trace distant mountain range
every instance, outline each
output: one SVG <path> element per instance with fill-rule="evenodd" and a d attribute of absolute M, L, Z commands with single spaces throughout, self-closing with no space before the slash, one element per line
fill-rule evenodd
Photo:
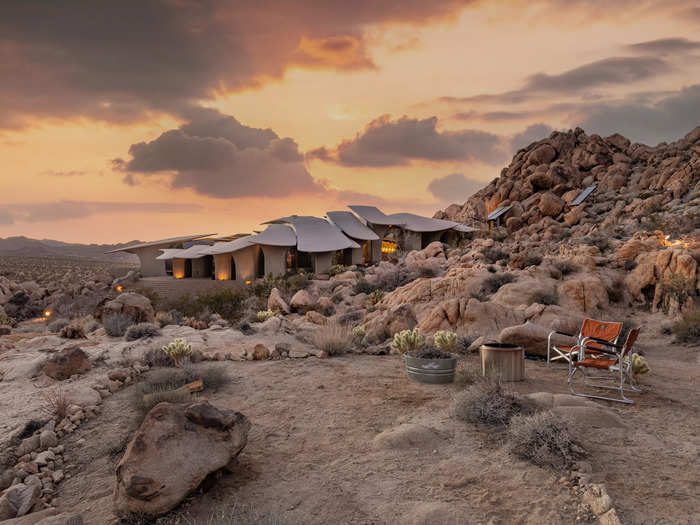
<path fill-rule="evenodd" d="M 132 241 L 120 244 L 87 244 L 69 243 L 53 240 L 44 239 L 40 240 L 21 236 L 0 238 L 0 256 L 48 257 L 73 257 L 104 261 L 123 262 L 138 262 L 138 258 L 134 254 L 124 253 L 105 254 L 106 251 L 120 248 L 140 241 Z"/>

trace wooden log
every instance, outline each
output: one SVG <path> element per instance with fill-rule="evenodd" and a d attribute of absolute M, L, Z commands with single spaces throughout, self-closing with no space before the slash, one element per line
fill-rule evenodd
<path fill-rule="evenodd" d="M 480 348 L 482 367 L 482 375 L 488 377 L 502 381 L 521 381 L 525 379 L 524 366 L 524 352 L 522 348 L 515 345 L 499 343 L 484 344 Z"/>

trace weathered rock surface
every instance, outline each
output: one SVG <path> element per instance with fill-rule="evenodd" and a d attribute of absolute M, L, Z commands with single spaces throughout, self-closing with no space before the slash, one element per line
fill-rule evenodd
<path fill-rule="evenodd" d="M 269 310 L 280 312 L 284 314 L 289 314 L 291 311 L 289 305 L 285 302 L 277 288 L 273 288 L 270 293 L 269 298 L 268 296 L 267 306 Z"/>
<path fill-rule="evenodd" d="M 6 520 L 17 517 L 23 516 L 29 512 L 38 500 L 41 493 L 41 486 L 37 478 L 37 482 L 28 484 L 20 483 L 14 485 L 5 490 L 0 499 L 0 521 Z"/>
<path fill-rule="evenodd" d="M 75 346 L 60 350 L 47 359 L 43 369 L 44 373 L 48 376 L 58 380 L 65 380 L 76 374 L 82 374 L 90 370 L 91 366 L 89 358 L 85 352 L 79 347 Z"/>
<path fill-rule="evenodd" d="M 115 509 L 119 514 L 138 513 L 160 515 L 177 506 L 188 493 L 197 488 L 207 475 L 228 465 L 246 445 L 250 423 L 244 415 L 227 410 L 220 410 L 205 401 L 184 406 L 161 402 L 149 412 L 116 468 L 116 483 L 113 496 Z"/>
<path fill-rule="evenodd" d="M 122 293 L 113 300 L 106 303 L 103 309 L 103 317 L 111 314 L 120 313 L 128 317 L 135 323 L 140 323 L 144 322 L 151 323 L 155 323 L 155 317 L 152 305 L 147 297 L 132 292 Z"/>

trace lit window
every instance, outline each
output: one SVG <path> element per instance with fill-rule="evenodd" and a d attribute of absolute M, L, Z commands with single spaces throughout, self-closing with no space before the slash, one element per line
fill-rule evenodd
<path fill-rule="evenodd" d="M 384 254 L 394 254 L 398 249 L 399 248 L 398 243 L 391 241 L 387 240 L 383 240 L 382 242 L 381 251 Z"/>

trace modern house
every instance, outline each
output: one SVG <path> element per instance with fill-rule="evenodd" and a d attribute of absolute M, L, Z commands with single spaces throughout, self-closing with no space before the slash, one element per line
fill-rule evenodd
<path fill-rule="evenodd" d="M 448 242 L 475 230 L 471 227 L 455 222 L 424 217 L 410 213 L 385 214 L 374 206 L 349 206 L 351 211 L 328 211 L 325 218 L 293 215 L 268 221 L 264 230 L 254 234 L 215 238 L 211 235 L 185 236 L 129 246 L 117 250 L 138 254 L 141 263 L 142 277 L 165 277 L 176 280 L 223 281 L 249 283 L 266 275 L 280 275 L 289 270 L 302 269 L 321 274 L 334 264 L 372 264 L 399 250 L 419 250 L 436 240 Z"/>

